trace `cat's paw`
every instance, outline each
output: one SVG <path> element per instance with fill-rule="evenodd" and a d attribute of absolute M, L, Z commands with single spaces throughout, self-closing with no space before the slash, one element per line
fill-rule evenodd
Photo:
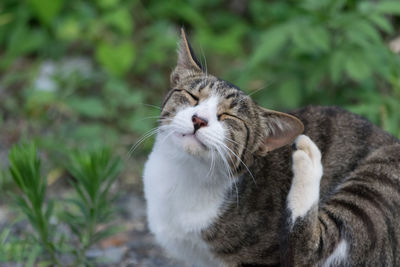
<path fill-rule="evenodd" d="M 293 178 L 291 188 L 288 197 L 288 207 L 291 212 L 293 223 L 297 217 L 301 217 L 305 215 L 315 203 L 317 203 L 319 199 L 320 180 L 323 172 L 321 161 L 321 152 L 313 141 L 307 135 L 301 135 L 296 139 L 295 143 L 297 150 L 295 150 L 292 156 L 293 160 Z"/>
<path fill-rule="evenodd" d="M 292 157 L 293 159 L 293 172 L 295 178 L 306 179 L 320 179 L 322 175 L 321 153 L 316 145 L 308 136 L 304 135 L 300 135 L 295 141 L 296 151 L 295 150 Z"/>

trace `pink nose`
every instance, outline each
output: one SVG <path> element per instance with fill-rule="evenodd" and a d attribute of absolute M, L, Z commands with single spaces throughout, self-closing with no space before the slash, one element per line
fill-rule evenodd
<path fill-rule="evenodd" d="M 192 116 L 192 120 L 194 127 L 194 132 L 196 132 L 199 128 L 204 127 L 206 127 L 208 125 L 208 121 L 206 119 L 196 116 L 198 115 L 194 115 Z"/>

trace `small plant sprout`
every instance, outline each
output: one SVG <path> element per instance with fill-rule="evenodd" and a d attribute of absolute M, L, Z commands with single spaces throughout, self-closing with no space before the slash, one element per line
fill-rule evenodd
<path fill-rule="evenodd" d="M 95 243 L 118 232 L 119 228 L 112 225 L 99 229 L 98 226 L 108 224 L 112 218 L 115 210 L 112 205 L 114 198 L 110 193 L 110 189 L 120 171 L 120 159 L 113 158 L 109 149 L 102 149 L 89 152 L 77 152 L 72 154 L 67 169 L 75 180 L 72 183 L 78 196 L 68 201 L 77 208 L 78 212 L 65 211 L 65 217 L 66 221 L 75 235 L 79 238 L 81 247 L 76 252 L 79 261 L 84 260 L 86 250 Z"/>
<path fill-rule="evenodd" d="M 37 154 L 37 150 L 35 144 L 27 144 L 23 145 L 14 145 L 9 154 L 10 167 L 9 168 L 12 179 L 20 190 L 20 194 L 15 196 L 15 202 L 18 207 L 27 218 L 34 231 L 33 242 L 29 242 L 32 253 L 19 259 L 32 266 L 37 258 L 41 260 L 49 260 L 53 265 L 60 266 L 70 265 L 75 266 L 81 266 L 94 265 L 86 256 L 86 251 L 93 245 L 103 239 L 121 230 L 110 223 L 115 211 L 113 204 L 115 197 L 109 192 L 118 175 L 121 168 L 120 160 L 113 157 L 109 149 L 101 149 L 89 152 L 68 153 L 70 157 L 66 168 L 72 176 L 71 180 L 75 193 L 70 199 L 62 199 L 67 205 L 67 209 L 61 209 L 57 212 L 59 224 L 68 225 L 70 230 L 73 234 L 70 238 L 61 238 L 58 242 L 55 234 L 58 226 L 50 224 L 50 218 L 57 213 L 53 212 L 54 200 L 46 199 L 47 181 L 45 177 L 40 174 L 40 160 Z M 6 244 L 10 232 L 3 232 L 0 236 L 0 244 Z M 71 260 L 67 263 L 60 261 L 64 255 L 68 255 Z"/>
<path fill-rule="evenodd" d="M 37 154 L 37 150 L 35 144 L 25 144 L 20 146 L 16 145 L 11 149 L 9 156 L 10 166 L 9 168 L 12 179 L 21 191 L 21 195 L 15 195 L 15 202 L 20 209 L 27 217 L 30 223 L 37 234 L 36 237 L 44 249 L 50 256 L 52 261 L 57 264 L 61 265 L 56 256 L 56 247 L 55 247 L 51 236 L 52 228 L 49 222 L 53 212 L 54 202 L 50 200 L 46 206 L 45 199 L 47 187 L 47 181 L 45 177 L 40 175 L 40 160 Z"/>

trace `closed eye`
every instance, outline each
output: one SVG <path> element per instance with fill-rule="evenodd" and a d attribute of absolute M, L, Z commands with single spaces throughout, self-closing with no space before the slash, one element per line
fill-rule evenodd
<path fill-rule="evenodd" d="M 163 109 L 165 105 L 172 96 L 173 94 L 179 92 L 185 94 L 185 96 L 189 96 L 191 99 L 195 101 L 196 102 L 192 104 L 195 106 L 198 105 L 199 101 L 199 98 L 188 91 L 184 89 L 174 89 L 170 91 L 170 92 L 165 99 L 162 106 Z"/>
<path fill-rule="evenodd" d="M 221 121 L 225 120 L 226 119 L 236 120 L 241 122 L 246 128 L 248 128 L 246 123 L 245 120 L 238 117 L 234 115 L 224 112 L 225 113 L 222 113 L 218 115 L 217 116 L 218 120 Z"/>
<path fill-rule="evenodd" d="M 218 115 L 217 116 L 218 120 L 223 120 L 228 118 L 232 118 L 234 119 L 241 120 L 241 121 L 243 120 L 238 117 L 234 115 L 224 112 L 225 113 L 222 113 Z"/>
<path fill-rule="evenodd" d="M 184 89 L 180 90 L 185 93 L 191 97 L 192 99 L 196 101 L 196 105 L 195 103 L 196 106 L 199 102 L 199 98 L 188 91 Z"/>

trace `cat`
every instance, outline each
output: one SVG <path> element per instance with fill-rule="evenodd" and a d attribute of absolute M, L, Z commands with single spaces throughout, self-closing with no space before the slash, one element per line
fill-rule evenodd
<path fill-rule="evenodd" d="M 157 135 L 153 149 L 145 165 L 143 176 L 149 228 L 158 242 L 169 255 L 189 266 L 400 266 L 400 141 L 361 117 L 336 107 L 310 106 L 286 113 L 269 110 L 259 106 L 240 89 L 228 82 L 206 73 L 193 51 L 182 29 L 177 65 L 171 75 L 171 88 L 164 98 Z"/>

